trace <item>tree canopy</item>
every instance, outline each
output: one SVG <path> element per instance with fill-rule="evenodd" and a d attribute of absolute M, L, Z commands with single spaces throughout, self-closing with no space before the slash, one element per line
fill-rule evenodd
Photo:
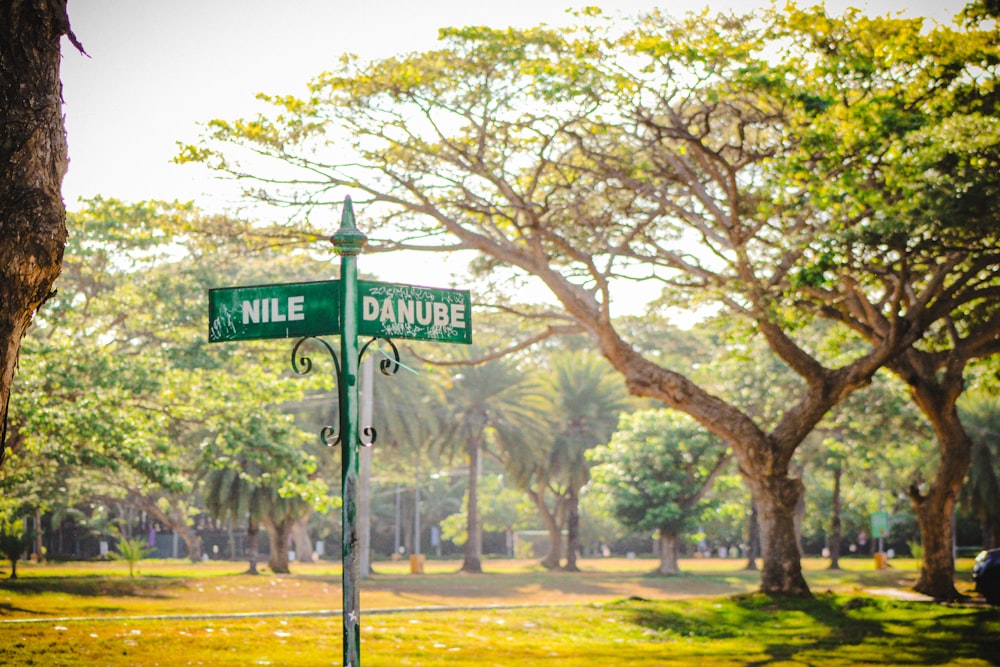
<path fill-rule="evenodd" d="M 791 516 L 803 489 L 788 467 L 796 448 L 833 407 L 957 312 L 975 311 L 992 324 L 982 335 L 995 341 L 995 318 L 974 305 L 994 302 L 995 245 L 968 242 L 984 225 L 975 217 L 953 225 L 943 214 L 957 183 L 974 181 L 963 207 L 991 193 L 990 179 L 971 168 L 989 162 L 994 110 L 986 101 L 995 79 L 994 33 L 983 26 L 925 29 L 920 20 L 867 17 L 853 10 L 840 17 L 792 6 L 745 16 L 694 14 L 677 20 L 655 10 L 624 26 L 588 9 L 577 28 L 492 29 L 479 27 L 442 30 L 442 48 L 368 63 L 352 58 L 312 81 L 306 98 L 261 96 L 275 111 L 254 119 L 210 122 L 203 143 L 185 148 L 178 159 L 198 161 L 245 183 L 248 197 L 292 207 L 301 220 L 351 191 L 372 227 L 375 249 L 477 250 L 480 275 L 526 274 L 541 280 L 561 306 L 560 317 L 590 335 L 632 392 L 685 412 L 730 444 L 762 513 L 765 593 L 805 594 Z M 707 390 L 683 363 L 666 365 L 641 352 L 611 318 L 614 296 L 636 279 L 660 283 L 667 306 L 709 304 L 744 318 L 799 380 L 800 390 L 769 424 Z M 798 334 L 804 321 L 829 316 L 850 331 L 841 350 L 816 349 Z M 967 138 L 981 130 L 983 143 L 960 155 L 948 150 L 952 128 Z M 934 158 L 938 162 L 940 179 L 919 179 Z M 945 255 L 931 252 L 949 239 L 958 240 Z"/>

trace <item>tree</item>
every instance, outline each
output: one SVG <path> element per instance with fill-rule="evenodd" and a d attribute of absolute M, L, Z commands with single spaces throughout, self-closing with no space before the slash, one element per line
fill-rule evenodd
<path fill-rule="evenodd" d="M 871 386 L 854 394 L 829 414 L 816 430 L 815 435 L 802 451 L 800 459 L 816 481 L 810 488 L 812 498 L 807 510 L 807 518 L 829 521 L 821 530 L 826 534 L 830 557 L 830 569 L 839 569 L 839 558 L 842 551 L 845 508 L 862 515 L 866 524 L 871 511 L 885 509 L 877 503 L 883 491 L 892 497 L 923 472 L 921 464 L 931 455 L 932 435 L 925 421 L 890 374 L 881 372 L 874 377 Z M 829 501 L 824 497 L 829 489 Z M 815 479 L 821 475 L 827 479 Z"/>
<path fill-rule="evenodd" d="M 960 498 L 962 505 L 976 517 L 980 523 L 984 549 L 1000 548 L 1000 451 L 997 446 L 1000 441 L 1000 399 L 982 393 L 968 394 L 960 406 L 963 422 L 972 441 L 971 464 Z"/>
<path fill-rule="evenodd" d="M 30 532 L 16 525 L 19 522 L 11 521 L 5 518 L 0 524 L 0 553 L 9 560 L 11 567 L 10 579 L 17 579 L 16 564 L 25 554 L 32 544 L 33 536 Z"/>
<path fill-rule="evenodd" d="M 205 483 L 204 497 L 205 507 L 214 518 L 221 521 L 246 522 L 248 569 L 246 573 L 252 575 L 260 574 L 257 568 L 259 556 L 259 530 L 263 503 L 262 496 L 264 491 L 252 485 L 246 478 L 252 475 L 258 477 L 259 471 L 252 470 L 247 471 L 248 463 L 244 462 L 231 466 L 214 468 L 209 473 Z"/>
<path fill-rule="evenodd" d="M 660 564 L 657 571 L 662 574 L 676 574 L 680 572 L 678 562 L 682 536 L 695 528 L 700 514 L 705 508 L 704 497 L 709 487 L 731 458 L 727 446 L 687 417 L 665 410 L 636 412 L 622 417 L 619 428 L 608 445 L 593 450 L 590 455 L 597 464 L 593 471 L 596 486 L 611 496 L 615 514 L 621 522 L 632 529 L 658 532 Z"/>
<path fill-rule="evenodd" d="M 382 243 L 382 249 L 475 250 L 483 256 L 475 267 L 489 277 L 534 276 L 559 302 L 558 323 L 588 334 L 625 381 L 630 392 L 687 413 L 732 447 L 759 510 L 764 561 L 760 590 L 771 594 L 806 595 L 793 519 L 804 488 L 789 466 L 797 447 L 833 406 L 870 381 L 872 374 L 923 335 L 927 322 L 925 303 L 906 309 L 902 294 L 888 291 L 875 310 L 893 310 L 892 325 L 850 355 L 828 355 L 796 337 L 803 320 L 817 315 L 797 305 L 810 278 L 827 271 L 843 281 L 824 303 L 839 304 L 850 296 L 851 273 L 822 251 L 833 221 L 823 199 L 810 196 L 812 183 L 837 180 L 843 162 L 804 162 L 817 143 L 810 123 L 818 110 L 834 125 L 843 97 L 817 97 L 808 91 L 826 73 L 816 66 L 830 45 L 812 38 L 812 29 L 828 18 L 816 9 L 808 22 L 790 22 L 777 10 L 753 17 L 693 16 L 674 21 L 655 11 L 626 28 L 599 26 L 599 17 L 579 30 L 466 28 L 445 30 L 442 49 L 365 64 L 346 57 L 340 70 L 313 80 L 308 98 L 263 97 L 277 108 L 275 115 L 242 121 L 212 121 L 203 144 L 185 148 L 179 159 L 201 161 L 247 183 L 247 196 L 308 210 L 336 203 L 344 188 L 356 192 L 376 230 L 426 242 Z M 638 278 L 661 283 L 666 304 L 684 307 L 712 304 L 745 319 L 799 380 L 800 390 L 774 421 L 766 424 L 692 380 L 691 368 L 642 354 L 612 321 L 611 306 L 616 291 Z M 872 32 L 920 37 L 893 19 L 870 20 L 851 12 L 845 20 Z M 866 143 L 845 142 L 844 151 L 860 164 L 872 161 Z M 793 44 L 802 57 L 775 58 L 774 53 Z M 796 181 L 794 175 L 813 165 L 815 180 Z M 883 90 L 892 80 L 873 76 L 868 85 Z"/>
<path fill-rule="evenodd" d="M 908 385 L 912 399 L 931 424 L 938 442 L 938 468 L 927 484 L 912 483 L 909 494 L 920 522 L 924 565 L 915 589 L 938 599 L 956 599 L 950 531 L 955 501 L 971 459 L 971 441 L 962 425 L 957 405 L 970 363 L 1000 351 L 1000 256 L 996 220 L 1000 207 L 1000 126 L 995 101 L 997 32 L 969 21 L 963 30 L 939 29 L 924 33 L 920 21 L 861 20 L 850 14 L 842 19 L 820 17 L 811 11 L 789 12 L 783 27 L 796 44 L 782 55 L 787 62 L 813 69 L 793 84 L 810 101 L 801 119 L 810 127 L 799 158 L 784 162 L 786 179 L 804 184 L 790 213 L 801 216 L 804 207 L 836 222 L 815 245 L 809 266 L 798 275 L 803 304 L 811 304 L 819 314 L 851 327 L 872 345 L 881 345 L 904 329 L 920 333 L 886 361 L 886 366 Z"/>
<path fill-rule="evenodd" d="M 250 545 L 250 574 L 256 574 L 256 553 L 254 541 L 260 524 L 264 526 L 270 539 L 270 556 L 268 565 L 274 573 L 289 573 L 288 546 L 293 525 L 314 509 L 329 507 L 332 501 L 326 494 L 326 484 L 314 476 L 317 469 L 316 458 L 304 452 L 307 436 L 295 426 L 291 417 L 265 408 L 260 408 L 235 421 L 231 418 L 219 426 L 214 441 L 206 444 L 203 455 L 209 474 L 206 503 L 216 517 L 247 522 Z"/>
<path fill-rule="evenodd" d="M 607 442 L 615 428 L 624 405 L 625 394 L 619 378 L 605 362 L 593 353 L 578 351 L 552 354 L 550 368 L 543 378 L 543 391 L 552 403 L 549 419 L 552 434 L 545 445 L 533 442 L 532 447 L 541 449 L 538 456 L 525 456 L 517 451 L 503 462 L 517 484 L 523 487 L 538 510 L 549 533 L 550 552 L 542 561 L 543 567 L 552 568 L 559 567 L 562 555 L 561 550 L 563 528 L 567 530 L 566 571 L 577 571 L 576 559 L 580 546 L 580 492 L 590 479 L 590 463 L 586 456 L 587 451 Z M 550 508 L 546 499 L 548 493 L 554 494 L 555 508 Z"/>
<path fill-rule="evenodd" d="M 133 577 L 138 563 L 153 551 L 142 538 L 128 538 L 118 534 L 119 541 L 115 548 L 115 552 L 112 556 L 117 560 L 121 560 L 127 562 L 129 569 L 129 577 Z"/>
<path fill-rule="evenodd" d="M 538 383 L 511 359 L 501 359 L 484 364 L 463 367 L 460 375 L 455 376 L 445 391 L 445 410 L 441 416 L 442 426 L 441 445 L 448 449 L 464 451 L 468 469 L 466 504 L 467 520 L 465 553 L 461 571 L 471 573 L 482 573 L 481 555 L 482 551 L 478 501 L 478 481 L 482 456 L 491 442 L 508 457 L 523 456 L 533 457 L 536 443 L 544 436 L 543 405 Z"/>
<path fill-rule="evenodd" d="M 67 233 L 61 187 L 68 162 L 59 73 L 61 37 L 66 34 L 79 51 L 84 52 L 70 27 L 65 0 L 40 3 L 27 0 L 3 0 L 0 4 L 0 418 L 0 464 L 7 441 L 7 414 L 21 342 L 36 310 L 50 297 L 50 290 L 60 270 Z"/>
<path fill-rule="evenodd" d="M 481 530 L 503 532 L 510 547 L 514 546 L 514 532 L 518 530 L 530 530 L 538 527 L 538 516 L 532 511 L 536 509 L 527 499 L 521 490 L 508 484 L 503 474 L 483 474 L 479 482 L 479 509 Z M 452 540 L 458 543 L 468 542 L 466 512 L 458 511 L 441 522 L 442 538 Z M 517 553 L 512 553 L 513 557 L 518 557 Z"/>

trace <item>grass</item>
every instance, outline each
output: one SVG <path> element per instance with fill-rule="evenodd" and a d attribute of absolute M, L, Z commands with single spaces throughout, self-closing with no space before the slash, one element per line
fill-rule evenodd
<path fill-rule="evenodd" d="M 410 575 L 404 563 L 378 564 L 378 575 L 362 584 L 362 656 L 364 665 L 534 666 L 623 665 L 723 665 L 1000 665 L 1000 612 L 980 605 L 938 605 L 884 594 L 904 590 L 916 577 L 915 563 L 897 561 L 891 570 L 875 571 L 869 561 L 846 561 L 844 572 L 828 572 L 823 561 L 803 562 L 815 599 L 778 601 L 754 593 L 759 575 L 739 569 L 742 563 L 713 560 L 682 562 L 686 574 L 676 577 L 651 576 L 651 560 L 584 561 L 585 573 L 546 572 L 525 561 L 487 561 L 484 576 L 456 575 L 457 562 L 427 562 L 424 575 Z M 120 562 L 21 566 L 18 580 L 0 584 L 0 665 L 340 665 L 340 568 L 330 564 L 293 565 L 293 576 L 242 576 L 243 563 L 197 563 L 146 560 L 140 577 L 130 578 Z M 419 607 L 454 604 L 464 609 L 429 612 Z M 220 616 L 263 611 L 270 616 Z M 960 576 L 959 587 L 968 589 L 968 575 Z"/>

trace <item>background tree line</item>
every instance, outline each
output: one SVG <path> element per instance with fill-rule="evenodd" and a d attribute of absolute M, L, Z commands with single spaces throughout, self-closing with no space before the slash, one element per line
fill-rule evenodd
<path fill-rule="evenodd" d="M 511 326 L 528 341 L 573 331 L 608 361 L 632 396 L 684 413 L 731 455 L 756 507 L 763 555 L 762 592 L 809 595 L 799 562 L 807 478 L 802 460 L 818 437 L 833 470 L 834 508 L 840 507 L 844 469 L 835 465 L 851 435 L 850 401 L 894 374 L 933 435 L 936 450 L 912 476 L 906 490 L 920 529 L 924 565 L 916 589 L 942 599 L 954 598 L 951 517 L 976 446 L 958 403 L 969 384 L 991 385 L 980 366 L 1000 348 L 996 228 L 998 138 L 995 103 L 997 28 L 974 6 L 952 27 L 925 28 L 919 20 L 868 17 L 852 10 L 840 16 L 790 6 L 746 16 L 672 18 L 657 11 L 616 22 L 588 9 L 571 29 L 496 30 L 476 27 L 442 30 L 442 49 L 368 63 L 345 57 L 340 69 L 316 77 L 304 98 L 263 96 L 276 111 L 253 119 L 209 122 L 202 143 L 184 147 L 178 160 L 200 162 L 247 183 L 246 197 L 293 211 L 286 224 L 267 229 L 225 219 L 205 247 L 193 242 L 203 232 L 180 219 L 132 259 L 145 279 L 197 247 L 203 260 L 233 245 L 242 259 L 230 269 L 235 280 L 252 264 L 250 248 L 275 253 L 278 239 L 306 250 L 268 257 L 252 281 L 308 266 L 320 238 L 308 220 L 350 192 L 364 207 L 377 250 L 475 251 L 480 301 L 522 313 Z M 270 484 L 274 509 L 296 499 L 303 504 L 263 523 L 280 545 L 287 520 L 321 504 L 326 452 L 303 452 L 292 419 L 280 433 L 263 434 L 259 409 L 292 389 L 281 372 L 263 373 L 213 412 L 211 391 L 198 391 L 199 409 L 216 416 L 150 409 L 151 398 L 205 386 L 225 395 L 247 366 L 245 352 L 208 350 L 198 344 L 158 357 L 171 333 L 158 318 L 143 330 L 137 313 L 164 303 L 137 303 L 133 282 L 115 287 L 114 304 L 132 303 L 138 311 L 106 318 L 66 339 L 57 366 L 80 350 L 80 336 L 95 336 L 96 352 L 37 380 L 15 428 L 25 443 L 71 432 L 92 447 L 53 447 L 54 462 L 127 468 L 175 494 L 195 480 L 194 460 L 243 471 L 229 493 L 237 499 Z M 603 432 L 529 414 L 536 389 L 513 384 L 510 416 L 496 413 L 505 399 L 459 391 L 466 412 L 451 415 L 437 445 L 442 454 L 460 441 L 468 467 L 466 569 L 476 570 L 478 458 L 485 452 L 510 468 L 509 476 L 527 491 L 552 493 L 553 512 L 574 535 L 585 478 L 570 473 L 585 456 L 528 446 L 523 441 L 560 433 L 579 447 Z M 615 295 L 637 279 L 663 284 L 662 308 L 705 306 L 715 313 L 694 336 L 705 364 L 664 347 L 640 329 L 611 315 Z M 669 453 L 689 457 L 694 477 L 722 478 L 710 446 L 673 419 L 641 421 L 660 424 Z M 52 310 L 53 322 L 38 322 L 38 330 L 71 331 L 73 309 L 106 284 L 94 284 Z M 546 287 L 557 307 L 514 304 L 510 294 L 528 278 Z M 658 498 L 660 534 L 670 534 L 671 503 L 698 502 L 708 493 L 695 490 L 679 499 Z M 70 383 L 62 397 L 94 413 L 76 422 L 44 397 L 64 391 L 62 376 Z M 103 243 L 150 242 L 119 223 L 112 217 Z M 536 361 L 515 344 L 506 363 L 522 381 Z M 82 378 L 104 373 L 114 380 L 104 396 L 92 396 Z M 754 361 L 725 376 L 702 368 L 741 356 Z M 175 441 L 198 449 L 168 465 Z M 506 347 L 500 336 L 483 347 L 491 359 Z M 259 467 L 262 458 L 281 462 L 279 476 Z M 154 355 L 127 373 L 122 360 Z M 892 416 L 888 407 L 861 428 Z"/>

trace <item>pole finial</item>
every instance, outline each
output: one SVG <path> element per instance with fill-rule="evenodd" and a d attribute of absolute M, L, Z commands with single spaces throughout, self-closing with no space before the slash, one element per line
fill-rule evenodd
<path fill-rule="evenodd" d="M 341 226 L 331 237 L 331 241 L 339 255 L 359 255 L 368 239 L 357 227 L 351 198 L 348 194 L 345 198 L 342 215 Z"/>

